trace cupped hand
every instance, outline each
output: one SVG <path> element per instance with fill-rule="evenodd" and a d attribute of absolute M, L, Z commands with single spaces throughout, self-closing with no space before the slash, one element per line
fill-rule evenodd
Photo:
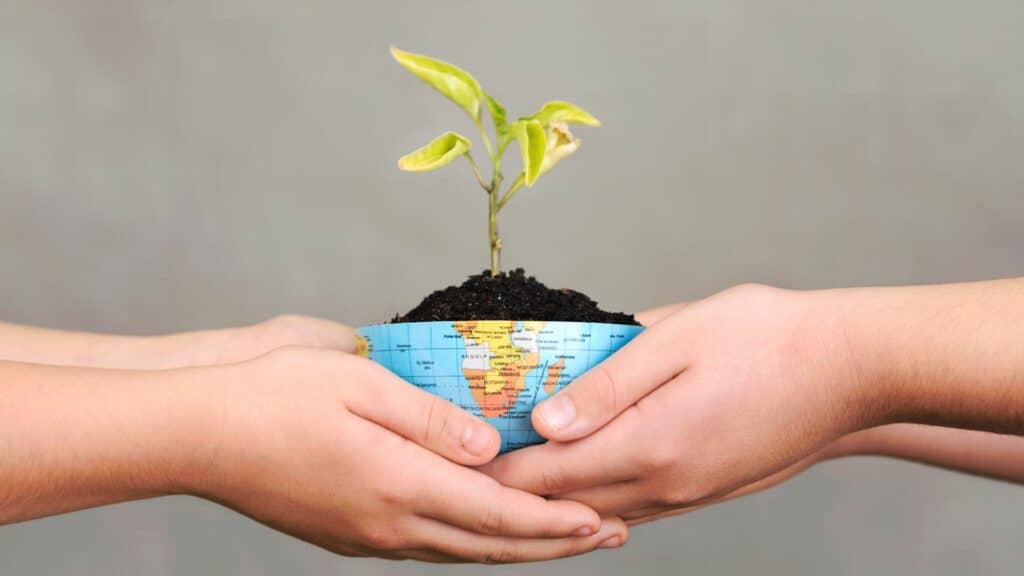
<path fill-rule="evenodd" d="M 251 360 L 279 348 L 288 347 L 304 347 L 328 349 L 354 353 L 357 336 L 354 329 L 346 325 L 328 320 L 306 316 L 289 314 L 277 316 L 250 326 L 185 334 L 195 355 L 192 365 L 221 364 Z"/>
<path fill-rule="evenodd" d="M 380 366 L 358 357 L 327 350 L 285 348 L 247 363 L 205 369 L 221 383 L 208 388 L 217 411 L 209 435 L 218 440 L 199 458 L 204 464 L 195 470 L 194 484 L 186 490 L 224 504 L 267 525 L 340 554 L 439 561 L 514 562 L 551 559 L 624 543 L 628 533 L 621 519 L 602 520 L 594 510 L 572 501 L 553 501 L 503 485 L 472 468 L 494 458 L 501 439 L 493 428 L 442 399 L 405 383 Z"/>
<path fill-rule="evenodd" d="M 653 324 L 619 352 L 534 409 L 533 422 L 538 431 L 553 442 L 503 455 L 482 469 L 504 485 L 585 503 L 604 515 L 616 515 L 631 520 L 646 520 L 768 487 L 816 462 L 826 446 L 845 434 L 872 424 L 873 412 L 864 407 L 885 402 L 868 394 L 843 331 L 840 310 L 830 302 L 828 293 L 800 293 L 759 286 L 745 286 L 726 291 L 701 302 L 644 314 L 641 319 Z"/>

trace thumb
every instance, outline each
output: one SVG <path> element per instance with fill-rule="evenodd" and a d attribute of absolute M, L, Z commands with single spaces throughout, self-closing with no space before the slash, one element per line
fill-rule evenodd
<path fill-rule="evenodd" d="M 402 380 L 384 368 L 368 360 L 346 355 L 342 360 L 348 363 L 348 369 L 359 384 L 346 389 L 347 405 L 353 413 L 401 436 L 458 464 L 470 466 L 478 466 L 488 462 L 496 456 L 501 444 L 500 436 L 495 428 L 439 396 L 432 394 Z"/>
<path fill-rule="evenodd" d="M 649 393 L 682 372 L 685 365 L 680 349 L 681 331 L 681 318 L 676 316 L 648 328 L 629 343 L 606 360 L 581 376 L 559 393 L 536 406 L 532 413 L 532 425 L 543 436 L 551 440 L 563 442 L 575 440 L 591 434 Z"/>

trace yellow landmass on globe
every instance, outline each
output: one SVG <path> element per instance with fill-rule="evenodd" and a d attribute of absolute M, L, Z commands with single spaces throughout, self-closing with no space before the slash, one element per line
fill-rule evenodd
<path fill-rule="evenodd" d="M 454 329 L 465 340 L 466 356 L 462 364 L 462 371 L 468 382 L 470 390 L 484 417 L 491 418 L 505 415 L 516 402 L 520 393 L 525 387 L 525 376 L 539 365 L 539 354 L 536 337 L 538 332 L 544 327 L 544 322 L 524 322 L 521 330 L 515 330 L 517 322 L 483 320 L 455 322 Z"/>

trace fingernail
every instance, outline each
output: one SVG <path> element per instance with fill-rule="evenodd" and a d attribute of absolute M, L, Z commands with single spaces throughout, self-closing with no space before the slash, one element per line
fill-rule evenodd
<path fill-rule="evenodd" d="M 599 544 L 597 548 L 617 548 L 622 546 L 622 539 L 619 535 L 615 535 L 606 539 Z"/>
<path fill-rule="evenodd" d="M 576 416 L 576 411 L 572 401 L 567 395 L 561 394 L 540 404 L 538 407 L 540 417 L 551 429 L 556 431 L 563 429 L 572 423 Z"/>
<path fill-rule="evenodd" d="M 581 537 L 589 536 L 595 533 L 594 528 L 588 525 L 584 525 L 577 529 L 571 534 L 574 536 L 583 536 Z"/>
<path fill-rule="evenodd" d="M 485 430 L 477 429 L 482 427 L 475 423 L 469 423 L 462 434 L 461 441 L 463 448 L 468 452 L 475 455 L 482 455 L 486 452 L 490 445 L 490 440 Z"/>

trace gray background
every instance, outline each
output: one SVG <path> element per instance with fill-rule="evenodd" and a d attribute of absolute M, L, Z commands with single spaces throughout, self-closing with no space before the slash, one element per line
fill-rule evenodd
<path fill-rule="evenodd" d="M 55 327 L 144 334 L 246 323 L 288 310 L 365 324 L 410 307 L 427 292 L 486 266 L 485 202 L 464 166 L 426 175 L 400 174 L 394 160 L 447 128 L 473 134 L 465 115 L 389 61 L 388 44 L 448 58 L 468 68 L 517 115 L 552 97 L 576 101 L 604 120 L 602 129 L 581 129 L 584 149 L 515 200 L 503 216 L 507 264 L 524 266 L 550 284 L 584 290 L 612 309 L 633 309 L 706 295 L 738 282 L 757 281 L 792 287 L 917 283 L 1014 276 L 1024 274 L 1024 40 L 1020 2 L 629 2 L 314 2 L 2 1 L 0 10 L 0 318 Z M 454 569 L 336 557 L 196 499 L 176 498 L 124 505 L 0 528 L 0 574 L 265 574 L 556 573 L 979 574 L 1020 573 L 1024 492 L 1011 486 L 893 462 L 856 460 L 825 465 L 769 493 L 636 530 L 627 549 L 547 565 Z"/>

